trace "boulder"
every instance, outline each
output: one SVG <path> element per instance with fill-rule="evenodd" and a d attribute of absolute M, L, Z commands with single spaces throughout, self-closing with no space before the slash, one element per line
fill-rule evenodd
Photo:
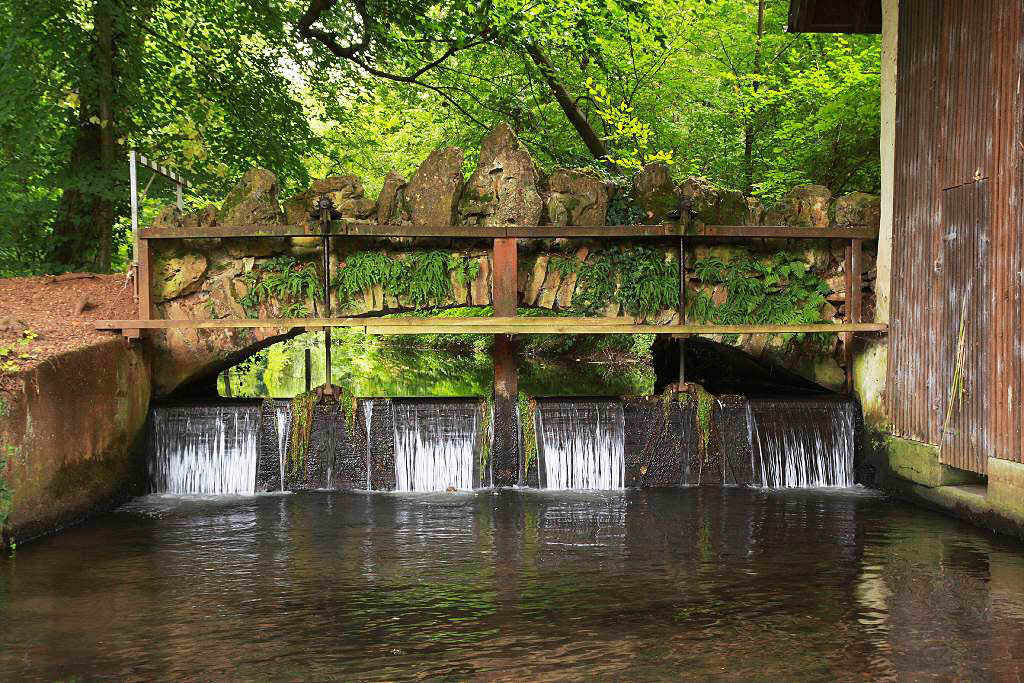
<path fill-rule="evenodd" d="M 672 182 L 669 167 L 663 162 L 656 162 L 647 165 L 633 176 L 634 197 L 644 213 L 643 222 L 652 224 L 656 224 L 665 221 L 669 212 L 679 208 L 679 199 Z"/>
<path fill-rule="evenodd" d="M 411 217 L 405 206 L 405 189 L 409 182 L 395 171 L 390 171 L 385 179 L 376 204 L 376 219 L 379 224 L 397 225 L 407 223 Z"/>
<path fill-rule="evenodd" d="M 839 225 L 860 225 L 878 228 L 880 221 L 880 196 L 859 192 L 844 195 L 835 202 L 835 222 Z"/>
<path fill-rule="evenodd" d="M 771 225 L 784 225 L 798 227 L 827 227 L 829 223 L 829 207 L 832 199 L 831 192 L 828 188 L 820 185 L 806 185 L 796 187 L 784 196 L 776 205 L 766 212 L 765 223 Z"/>
<path fill-rule="evenodd" d="M 459 217 L 464 224 L 477 225 L 539 225 L 543 204 L 538 188 L 538 173 L 529 152 L 521 144 L 509 124 L 501 123 L 482 141 L 478 165 L 465 186 L 459 206 Z"/>
<path fill-rule="evenodd" d="M 451 225 L 455 223 L 458 204 L 462 189 L 462 167 L 464 156 L 462 149 L 452 147 L 433 151 L 417 170 L 404 190 L 405 205 L 414 225 Z"/>
<path fill-rule="evenodd" d="M 374 215 L 377 203 L 364 197 L 364 185 L 357 175 L 345 175 L 343 176 L 331 176 L 314 182 L 308 190 L 295 195 L 284 202 L 286 221 L 289 225 L 302 224 L 311 221 L 310 214 L 317 209 L 320 195 L 328 195 L 331 199 L 334 207 L 341 215 L 343 219 L 366 219 Z"/>
<path fill-rule="evenodd" d="M 181 212 L 176 205 L 168 205 L 162 207 L 150 226 L 158 228 L 181 228 L 183 225 L 183 217 Z"/>
<path fill-rule="evenodd" d="M 217 220 L 220 225 L 245 225 L 278 224 L 283 217 L 279 204 L 279 186 L 275 175 L 267 170 L 258 168 L 247 171 L 222 204 Z"/>
<path fill-rule="evenodd" d="M 558 169 L 549 178 L 549 194 L 547 200 L 547 215 L 550 223 L 557 226 L 578 225 L 602 225 L 606 224 L 608 205 L 612 188 L 608 183 L 592 173 L 574 170 Z"/>
<path fill-rule="evenodd" d="M 209 204 L 203 208 L 187 214 L 183 218 L 183 226 L 187 228 L 208 227 L 217 225 L 217 209 L 213 204 Z"/>
<path fill-rule="evenodd" d="M 741 192 L 721 189 L 705 178 L 690 175 L 678 188 L 678 193 L 687 208 L 691 222 L 708 225 L 743 225 L 750 224 L 751 206 Z"/>
<path fill-rule="evenodd" d="M 155 302 L 166 301 L 192 293 L 198 290 L 202 284 L 203 278 L 206 273 L 208 262 L 204 255 L 192 252 L 181 255 L 172 254 L 156 259 L 153 267 L 152 288 L 152 294 Z"/>

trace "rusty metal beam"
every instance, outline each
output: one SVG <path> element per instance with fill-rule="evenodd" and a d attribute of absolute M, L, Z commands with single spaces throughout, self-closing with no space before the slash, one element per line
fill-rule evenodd
<path fill-rule="evenodd" d="M 819 239 L 877 239 L 878 229 L 858 226 L 823 228 L 809 228 L 786 226 L 743 226 L 709 225 L 683 226 L 676 224 L 644 225 L 554 226 L 434 226 L 351 224 L 333 220 L 327 233 L 333 236 L 400 237 L 535 238 L 541 237 L 594 238 L 658 238 L 684 235 L 696 239 L 738 238 Z M 139 231 L 140 237 L 146 239 L 190 239 L 244 237 L 286 237 L 319 236 L 325 233 L 318 225 L 240 225 L 185 228 L 146 228 Z"/>

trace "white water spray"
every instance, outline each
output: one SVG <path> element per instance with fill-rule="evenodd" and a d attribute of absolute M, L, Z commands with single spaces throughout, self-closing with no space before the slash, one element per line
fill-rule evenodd
<path fill-rule="evenodd" d="M 285 466 L 290 433 L 291 417 L 290 405 L 286 404 L 276 404 L 275 409 L 275 422 L 278 441 L 280 484 L 280 490 L 285 491 Z"/>
<path fill-rule="evenodd" d="M 623 487 L 625 467 L 624 448 L 624 418 L 622 406 L 619 402 L 538 402 L 537 411 L 538 446 L 546 478 L 546 489 L 615 489 Z"/>
<path fill-rule="evenodd" d="M 374 403 L 373 398 L 362 401 L 366 439 L 366 490 L 372 490 L 371 468 L 372 460 L 372 449 L 371 428 Z"/>

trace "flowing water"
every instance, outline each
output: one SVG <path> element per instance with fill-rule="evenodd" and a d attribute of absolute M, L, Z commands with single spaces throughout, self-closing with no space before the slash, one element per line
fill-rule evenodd
<path fill-rule="evenodd" d="M 255 486 L 257 437 L 259 422 L 259 409 L 258 405 L 234 403 L 229 405 L 156 406 L 151 410 L 150 475 L 150 490 L 157 493 L 184 494 L 253 494 Z"/>
<path fill-rule="evenodd" d="M 275 406 L 275 423 L 278 442 L 280 488 L 281 492 L 285 490 L 285 465 L 290 434 L 291 420 L 291 409 L 289 404 L 285 403 L 280 403 Z"/>
<path fill-rule="evenodd" d="M 624 448 L 624 421 L 622 405 L 618 401 L 542 400 L 537 403 L 536 419 L 539 456 L 543 467 L 544 477 L 541 484 L 548 489 L 622 489 L 625 469 Z"/>
<path fill-rule="evenodd" d="M 752 456 L 752 467 L 760 485 L 766 487 L 848 487 L 854 484 L 855 415 L 856 406 L 852 401 L 820 399 L 809 400 L 789 399 L 784 400 L 752 399 L 747 404 L 747 417 Z"/>
<path fill-rule="evenodd" d="M 371 468 L 372 458 L 372 446 L 371 429 L 374 403 L 373 399 L 365 399 L 361 404 L 363 409 L 365 434 L 366 436 L 366 452 L 365 456 L 366 462 L 366 490 L 372 490 Z"/>
<path fill-rule="evenodd" d="M 556 679 L 673 680 L 701 678 L 776 680 L 894 679 L 1019 680 L 1024 674 L 1024 548 L 1019 544 L 861 490 L 686 489 L 600 492 L 491 491 L 427 495 L 320 492 L 211 499 L 149 496 L 121 510 L 0 557 L 0 670 L 5 680 L 127 679 L 260 680 Z"/>
<path fill-rule="evenodd" d="M 394 432 L 396 491 L 444 491 L 450 487 L 458 489 L 472 489 L 474 484 L 474 466 L 479 451 L 480 411 L 476 402 L 432 401 L 396 401 L 394 403 Z"/>

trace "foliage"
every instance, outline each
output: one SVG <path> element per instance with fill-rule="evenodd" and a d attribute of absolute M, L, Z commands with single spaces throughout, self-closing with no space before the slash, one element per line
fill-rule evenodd
<path fill-rule="evenodd" d="M 563 278 L 575 273 L 577 277 L 576 293 L 573 298 L 573 309 L 584 315 L 592 315 L 614 303 L 622 306 L 626 313 L 638 317 L 647 317 L 663 310 L 678 308 L 679 284 L 678 263 L 673 259 L 666 259 L 664 251 L 648 247 L 635 246 L 631 247 L 612 247 L 593 254 L 585 262 L 573 257 L 557 257 L 552 259 L 551 265 Z"/>
<path fill-rule="evenodd" d="M 309 313 L 305 304 L 306 300 L 322 301 L 321 277 L 314 263 L 302 263 L 289 256 L 280 256 L 269 260 L 255 268 L 242 278 L 249 292 L 238 301 L 252 318 L 254 317 L 259 303 L 275 299 L 282 304 L 281 316 L 287 318 L 307 317 Z"/>
<path fill-rule="evenodd" d="M 382 251 L 362 251 L 351 254 L 346 258 L 344 266 L 337 271 L 332 285 L 336 287 L 341 300 L 350 303 L 362 292 L 380 286 L 385 294 L 410 303 L 416 309 L 443 305 L 452 293 L 452 277 L 465 286 L 476 277 L 480 267 L 479 260 L 439 250 L 422 250 L 409 252 L 393 257 Z"/>
<path fill-rule="evenodd" d="M 817 274 L 809 270 L 807 264 L 799 256 L 785 252 L 779 252 L 769 258 L 761 259 L 749 255 L 726 262 L 716 257 L 696 259 L 693 264 L 694 273 L 706 286 L 723 286 L 727 292 L 726 300 L 718 305 L 713 300 L 713 292 L 706 288 L 694 293 L 688 306 L 688 317 L 701 323 L 728 324 L 792 324 L 824 322 L 821 313 L 829 289 L 827 283 Z M 784 341 L 804 338 L 801 334 L 788 333 L 781 335 Z"/>
<path fill-rule="evenodd" d="M 305 471 L 307 454 L 312 432 L 313 412 L 316 402 L 316 394 L 314 390 L 294 397 L 291 404 L 291 413 L 292 417 L 290 438 L 291 442 L 288 451 L 288 472 L 294 477 L 303 477 Z"/>
<path fill-rule="evenodd" d="M 671 163 L 673 156 L 671 150 L 661 150 L 651 151 L 653 131 L 650 125 L 634 115 L 634 107 L 623 100 L 615 103 L 604 85 L 588 77 L 586 83 L 596 114 L 605 125 L 606 139 L 610 146 L 610 154 L 605 161 L 613 168 L 617 168 L 622 171 L 639 171 L 647 164 L 657 162 Z"/>
<path fill-rule="evenodd" d="M 700 385 L 694 385 L 696 389 L 697 408 L 695 415 L 696 428 L 698 437 L 698 447 L 704 461 L 708 460 L 709 454 L 708 450 L 710 441 L 711 431 L 711 421 L 714 402 L 715 398 Z"/>
<path fill-rule="evenodd" d="M 480 475 L 481 481 L 487 481 L 486 473 L 490 462 L 493 420 L 494 410 L 493 397 L 488 397 L 480 400 L 481 422 L 481 434 Z"/>
<path fill-rule="evenodd" d="M 524 461 L 524 474 L 528 475 L 531 465 L 538 459 L 538 441 L 536 431 L 536 413 L 537 407 L 536 400 L 528 396 L 523 392 L 518 393 L 518 416 L 520 424 L 520 433 L 524 451 L 523 455 Z"/>
<path fill-rule="evenodd" d="M 38 333 L 30 329 L 26 329 L 22 331 L 21 337 L 16 343 L 17 347 L 11 346 L 0 346 L 0 371 L 7 373 L 16 372 L 20 369 L 22 362 L 32 360 L 36 358 L 35 354 L 28 353 L 27 349 L 34 340 L 38 338 Z"/>

